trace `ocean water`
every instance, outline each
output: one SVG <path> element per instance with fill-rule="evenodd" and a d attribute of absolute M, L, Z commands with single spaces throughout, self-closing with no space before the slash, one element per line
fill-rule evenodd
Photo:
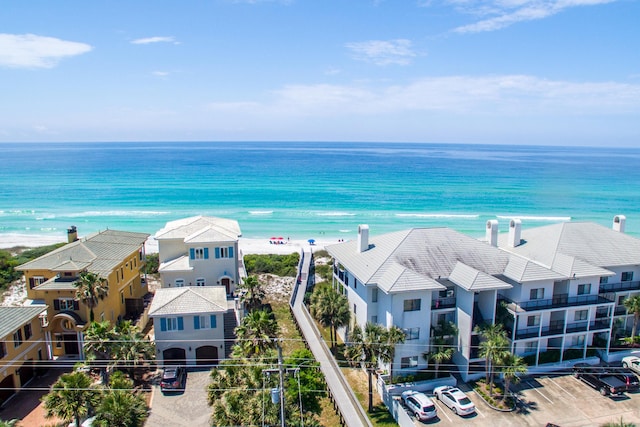
<path fill-rule="evenodd" d="M 354 238 L 358 224 L 369 224 L 371 235 L 413 227 L 449 227 L 473 236 L 483 236 L 487 219 L 499 219 L 501 232 L 507 231 L 509 217 L 521 217 L 524 228 L 562 221 L 593 221 L 609 227 L 615 214 L 627 215 L 627 232 L 640 238 L 640 149 L 525 146 L 374 143 L 174 142 L 170 143 L 137 143 L 0 144 L 0 235 L 24 235 L 24 239 L 59 236 L 64 242 L 68 226 L 77 225 L 80 236 L 106 228 L 154 233 L 168 221 L 194 215 L 222 216 L 238 220 L 245 237 L 262 238 L 281 236 L 296 239 L 345 239 Z"/>

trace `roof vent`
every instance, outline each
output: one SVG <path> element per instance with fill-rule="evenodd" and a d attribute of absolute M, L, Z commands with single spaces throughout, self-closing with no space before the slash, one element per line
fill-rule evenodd
<path fill-rule="evenodd" d="M 613 219 L 613 230 L 619 232 L 624 233 L 625 229 L 626 216 L 622 215 L 615 215 Z"/>
<path fill-rule="evenodd" d="M 508 245 L 511 247 L 518 247 L 521 243 L 521 219 L 511 219 L 509 226 L 509 232 Z"/>
<path fill-rule="evenodd" d="M 369 249 L 369 240 L 368 242 L 369 234 L 369 225 L 359 225 L 358 228 L 357 251 L 360 253 L 365 251 Z"/>
<path fill-rule="evenodd" d="M 486 224 L 486 241 L 492 246 L 497 247 L 498 233 L 498 221 L 496 220 L 489 220 Z"/>

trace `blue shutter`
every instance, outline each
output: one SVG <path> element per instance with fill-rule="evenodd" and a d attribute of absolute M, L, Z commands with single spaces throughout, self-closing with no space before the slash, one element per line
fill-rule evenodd
<path fill-rule="evenodd" d="M 184 329 L 183 318 L 184 317 L 178 317 L 177 320 L 178 326 L 178 330 L 182 330 Z"/>
<path fill-rule="evenodd" d="M 199 328 L 200 330 L 200 320 L 198 315 L 194 316 L 194 329 L 198 330 Z"/>
<path fill-rule="evenodd" d="M 209 257 L 209 250 L 206 246 L 204 249 L 204 259 L 208 259 Z"/>
<path fill-rule="evenodd" d="M 215 257 L 216 259 L 220 258 L 220 248 L 216 247 L 215 250 Z"/>
<path fill-rule="evenodd" d="M 190 259 L 195 259 L 195 250 L 194 248 L 190 248 L 189 252 L 190 254 Z"/>
<path fill-rule="evenodd" d="M 233 258 L 234 256 L 233 247 L 229 247 L 229 258 Z"/>
<path fill-rule="evenodd" d="M 217 319 L 216 315 L 210 315 L 210 320 L 211 328 L 216 328 L 217 326 L 217 324 L 216 319 Z"/>
<path fill-rule="evenodd" d="M 160 327 L 161 331 L 166 331 L 167 329 L 167 322 L 166 318 L 160 318 Z"/>

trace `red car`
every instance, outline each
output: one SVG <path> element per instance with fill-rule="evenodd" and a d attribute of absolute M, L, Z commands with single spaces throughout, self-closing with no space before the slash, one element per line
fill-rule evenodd
<path fill-rule="evenodd" d="M 185 368 L 181 366 L 172 366 L 164 368 L 163 376 L 160 385 L 162 391 L 184 391 L 186 383 L 186 377 L 187 377 Z"/>

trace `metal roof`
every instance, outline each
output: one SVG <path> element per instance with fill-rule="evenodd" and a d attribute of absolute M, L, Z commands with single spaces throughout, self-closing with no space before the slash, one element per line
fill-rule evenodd
<path fill-rule="evenodd" d="M 458 262 L 449 276 L 448 280 L 468 291 L 478 291 L 506 289 L 512 288 L 512 285 L 502 281 L 495 277 L 477 270 L 460 262 Z"/>
<path fill-rule="evenodd" d="M 566 276 L 532 261 L 516 255 L 511 255 L 509 261 L 504 271 L 504 275 L 517 282 L 539 281 L 546 280 L 561 280 L 566 279 Z"/>
<path fill-rule="evenodd" d="M 85 269 L 104 278 L 127 257 L 139 250 L 150 234 L 112 230 L 106 230 L 67 244 L 51 252 L 16 268 L 21 271 L 30 270 L 71 271 L 81 271 L 78 269 Z"/>
<path fill-rule="evenodd" d="M 157 289 L 149 310 L 149 316 L 161 316 L 187 314 L 193 314 L 223 312 L 227 312 L 226 290 L 224 286 L 207 286 L 201 287 L 162 288 Z"/>
<path fill-rule="evenodd" d="M 158 240 L 165 239 L 182 239 L 186 241 L 194 238 L 196 242 L 202 241 L 197 236 L 202 232 L 211 233 L 212 229 L 216 234 L 208 238 L 215 238 L 206 242 L 217 241 L 235 241 L 242 235 L 238 222 L 234 220 L 215 217 L 199 216 L 195 216 L 165 223 L 165 227 L 156 232 L 154 237 Z"/>
<path fill-rule="evenodd" d="M 565 222 L 531 229 L 523 228 L 521 232 L 522 244 L 514 248 L 508 246 L 506 233 L 499 235 L 499 246 L 506 251 L 517 254 L 551 268 L 558 254 L 574 257 L 594 266 L 605 268 L 640 264 L 640 240 L 612 229 L 594 223 L 584 222 Z"/>
<path fill-rule="evenodd" d="M 16 330 L 32 320 L 33 318 L 37 317 L 48 308 L 44 304 L 39 306 L 0 307 L 0 339 L 3 339 L 9 335 L 14 333 Z"/>

